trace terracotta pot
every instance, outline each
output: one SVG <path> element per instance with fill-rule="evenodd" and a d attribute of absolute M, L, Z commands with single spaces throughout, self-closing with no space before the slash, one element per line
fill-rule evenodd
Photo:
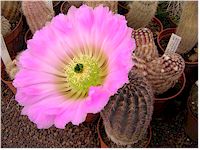
<path fill-rule="evenodd" d="M 27 45 L 27 41 L 33 37 L 33 35 L 30 29 L 28 29 L 25 34 L 24 39 L 24 41 Z"/>
<path fill-rule="evenodd" d="M 191 98 L 188 98 L 187 105 L 187 114 L 185 122 L 184 127 L 186 133 L 192 140 L 197 141 L 198 141 L 198 118 L 194 116 L 192 112 L 189 104 L 191 103 Z"/>
<path fill-rule="evenodd" d="M 89 113 L 88 115 L 87 113 L 86 121 L 85 119 L 84 123 L 92 123 L 96 121 L 99 117 L 100 116 L 99 113 L 93 114 L 94 113 Z"/>
<path fill-rule="evenodd" d="M 100 127 L 102 119 L 101 116 L 98 121 L 97 128 L 98 136 L 100 143 L 100 147 L 103 148 L 109 148 L 107 144 L 104 142 L 100 131 Z M 148 130 L 148 134 L 149 138 L 148 136 L 148 141 L 146 145 L 143 147 L 147 148 L 151 140 L 152 136 L 152 131 L 151 126 L 149 126 Z"/>
<path fill-rule="evenodd" d="M 183 90 L 184 90 L 186 83 L 186 78 L 184 72 L 181 77 L 180 76 L 179 81 L 181 81 L 181 87 L 177 93 L 173 95 L 169 95 L 169 97 L 161 98 L 155 97 L 154 106 L 154 115 L 160 115 L 165 109 L 170 101 L 174 100 L 178 97 L 179 97 Z"/>
<path fill-rule="evenodd" d="M 62 4 L 62 2 L 60 1 L 52 1 L 53 3 L 53 8 L 55 12 L 55 15 L 58 15 L 60 12 L 60 8 Z"/>
<path fill-rule="evenodd" d="M 159 19 L 155 17 L 153 17 L 152 22 L 154 22 L 160 27 L 160 31 L 159 32 L 163 31 L 163 25 Z"/>
<path fill-rule="evenodd" d="M 163 54 L 165 50 L 161 45 L 160 41 L 164 38 L 169 37 L 170 38 L 172 33 L 175 33 L 176 32 L 176 28 L 168 28 L 160 32 L 157 38 L 157 42 L 159 50 L 162 50 L 160 51 L 162 55 Z"/>
<path fill-rule="evenodd" d="M 15 58 L 17 54 L 22 48 L 21 46 L 24 45 L 20 42 L 22 42 L 21 40 L 21 36 L 20 36 L 22 32 L 23 28 L 22 14 L 20 14 L 20 18 L 18 23 L 15 28 L 10 32 L 12 33 L 10 33 L 4 37 L 5 43 L 6 45 L 11 58 L 12 59 L 14 59 Z"/>
<path fill-rule="evenodd" d="M 16 94 L 16 89 L 13 85 L 12 83 L 14 82 L 11 80 L 5 80 L 6 76 L 8 76 L 5 70 L 5 67 L 1 59 L 1 81 L 9 87 L 9 89 L 14 93 L 12 94 Z"/>

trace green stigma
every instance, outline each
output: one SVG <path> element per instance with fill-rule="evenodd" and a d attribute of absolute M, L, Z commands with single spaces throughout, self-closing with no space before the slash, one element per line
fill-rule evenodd
<path fill-rule="evenodd" d="M 83 64 L 79 64 L 81 63 L 75 65 L 77 66 L 74 67 L 74 71 L 77 73 L 81 73 L 83 70 Z"/>
<path fill-rule="evenodd" d="M 78 57 L 76 57 L 65 67 L 65 71 L 66 77 L 67 86 L 70 87 L 70 92 L 71 94 L 70 97 L 74 97 L 72 96 L 73 94 L 71 93 L 79 94 L 81 94 L 77 97 L 83 97 L 87 96 L 89 89 L 92 86 L 97 86 L 102 84 L 104 78 L 102 77 L 102 73 L 104 73 L 104 72 L 98 64 L 97 60 L 87 55 L 82 55 Z"/>

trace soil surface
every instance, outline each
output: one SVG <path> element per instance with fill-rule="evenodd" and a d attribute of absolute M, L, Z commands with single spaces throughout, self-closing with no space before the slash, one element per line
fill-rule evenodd
<path fill-rule="evenodd" d="M 14 98 L 13 94 L 4 83 L 1 82 L 2 89 L 1 98 L 2 96 L 1 107 L 1 111 L 2 116 L 1 125 L 1 147 L 5 148 L 24 147 L 29 147 L 27 148 L 36 147 L 50 147 L 48 148 L 55 147 L 92 147 L 100 147 L 99 143 L 98 136 L 96 128 L 97 124 L 97 121 L 93 123 L 89 124 L 82 124 L 79 126 L 75 126 L 69 123 L 64 130 L 53 127 L 46 129 L 37 129 L 35 124 L 30 121 L 27 116 L 20 115 L 22 107 L 18 105 Z M 174 115 L 164 115 L 160 117 L 154 117 L 151 123 L 152 129 L 152 138 L 149 147 L 198 147 L 198 143 L 193 141 L 189 139 L 185 133 L 183 128 L 185 116 L 185 108 L 178 110 L 178 113 L 171 112 Z M 173 109 L 169 108 L 170 111 Z"/>

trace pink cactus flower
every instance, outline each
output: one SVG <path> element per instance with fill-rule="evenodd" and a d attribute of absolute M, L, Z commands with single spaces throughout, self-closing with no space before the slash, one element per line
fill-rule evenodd
<path fill-rule="evenodd" d="M 22 110 L 22 115 L 27 115 L 32 122 L 36 123 L 38 128 L 48 128 L 54 125 L 58 128 L 64 128 L 67 123 L 71 122 L 75 125 L 79 125 L 80 123 L 84 122 L 88 113 L 97 113 L 101 111 L 107 103 L 109 99 L 123 84 L 128 82 L 128 73 L 133 65 L 131 57 L 132 52 L 135 48 L 135 42 L 131 37 L 132 29 L 128 27 L 124 16 L 112 13 L 108 8 L 101 5 L 93 9 L 83 4 L 79 9 L 72 6 L 69 10 L 67 15 L 61 14 L 53 18 L 52 21 L 43 28 L 35 33 L 32 39 L 28 41 L 27 50 L 21 54 L 18 65 L 20 69 L 13 83 L 17 89 L 16 100 L 20 105 L 24 106 Z"/>

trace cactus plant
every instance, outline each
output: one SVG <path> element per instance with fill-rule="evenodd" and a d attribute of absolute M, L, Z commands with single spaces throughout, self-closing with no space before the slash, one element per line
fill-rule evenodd
<path fill-rule="evenodd" d="M 48 5 L 45 1 L 23 1 L 22 4 L 22 10 L 25 16 L 30 29 L 33 34 L 38 30 L 40 29 L 49 21 L 54 17 L 54 13 L 53 8 Z"/>
<path fill-rule="evenodd" d="M 1 1 L 1 15 L 2 15 L 7 19 L 8 19 L 10 23 L 13 23 L 17 21 L 15 20 L 19 17 L 21 9 L 21 2 L 19 1 Z"/>
<path fill-rule="evenodd" d="M 84 1 L 83 3 L 89 6 L 94 8 L 101 4 L 103 4 L 105 6 L 109 7 L 109 8 L 113 13 L 117 13 L 118 9 L 118 2 L 116 1 Z"/>
<path fill-rule="evenodd" d="M 146 79 L 135 72 L 132 72 L 132 79 L 131 77 L 130 83 L 126 84 L 121 88 L 118 91 L 118 93 L 111 97 L 108 103 L 104 108 L 101 114 L 105 128 L 106 133 L 109 138 L 114 142 L 117 144 L 121 145 L 125 145 L 137 143 L 140 139 L 141 140 L 146 132 L 152 117 L 153 109 L 153 94 L 151 88 Z"/>
<path fill-rule="evenodd" d="M 139 28 L 141 29 L 134 30 L 132 34 L 132 38 L 134 38 L 136 42 L 137 47 L 136 48 L 134 52 L 136 56 L 147 62 L 149 62 L 153 60 L 159 56 L 158 53 L 157 48 L 154 42 L 153 34 L 150 29 L 146 28 Z"/>
<path fill-rule="evenodd" d="M 158 1 L 134 1 L 129 4 L 129 8 L 130 8 L 126 18 L 127 18 L 128 24 L 128 26 L 133 27 L 131 28 L 137 29 L 143 27 L 145 27 L 151 20 L 155 15 L 156 9 L 157 9 Z"/>
<path fill-rule="evenodd" d="M 177 53 L 182 54 L 189 52 L 194 46 L 197 43 L 198 39 L 198 2 L 196 1 L 187 1 L 185 2 L 184 3 L 182 13 L 179 24 L 178 25 L 176 32 L 176 34 L 183 38 L 182 39 L 179 46 L 177 50 Z"/>
<path fill-rule="evenodd" d="M 152 50 L 152 46 L 146 48 L 146 41 L 150 41 L 148 38 L 144 38 L 144 34 L 140 34 L 141 30 L 145 31 L 146 29 L 145 27 L 144 29 L 135 30 L 133 36 L 137 39 L 144 39 L 142 40 L 136 40 L 136 49 L 134 53 L 133 54 L 133 60 L 135 63 L 134 69 L 132 70 L 137 70 L 141 75 L 145 76 L 151 85 L 153 89 L 154 94 L 161 94 L 165 92 L 173 86 L 176 80 L 180 77 L 183 72 L 185 67 L 185 63 L 184 60 L 179 54 L 175 53 L 166 53 L 159 57 L 155 51 L 157 50 L 155 45 L 154 43 L 153 45 L 155 46 Z M 146 31 L 146 37 L 150 37 L 153 38 L 151 33 L 149 29 L 147 33 Z M 148 58 L 154 58 L 152 59 L 146 59 Z M 151 40 L 150 40 L 153 43 L 155 42 Z M 157 55 L 152 55 L 152 54 L 156 54 Z M 137 51 L 142 51 L 140 52 Z M 131 79 L 131 74 L 130 77 Z"/>
<path fill-rule="evenodd" d="M 1 16 L 1 32 L 3 36 L 5 36 L 11 32 L 11 24 L 9 23 L 9 19 L 8 21 L 4 16 Z"/>

